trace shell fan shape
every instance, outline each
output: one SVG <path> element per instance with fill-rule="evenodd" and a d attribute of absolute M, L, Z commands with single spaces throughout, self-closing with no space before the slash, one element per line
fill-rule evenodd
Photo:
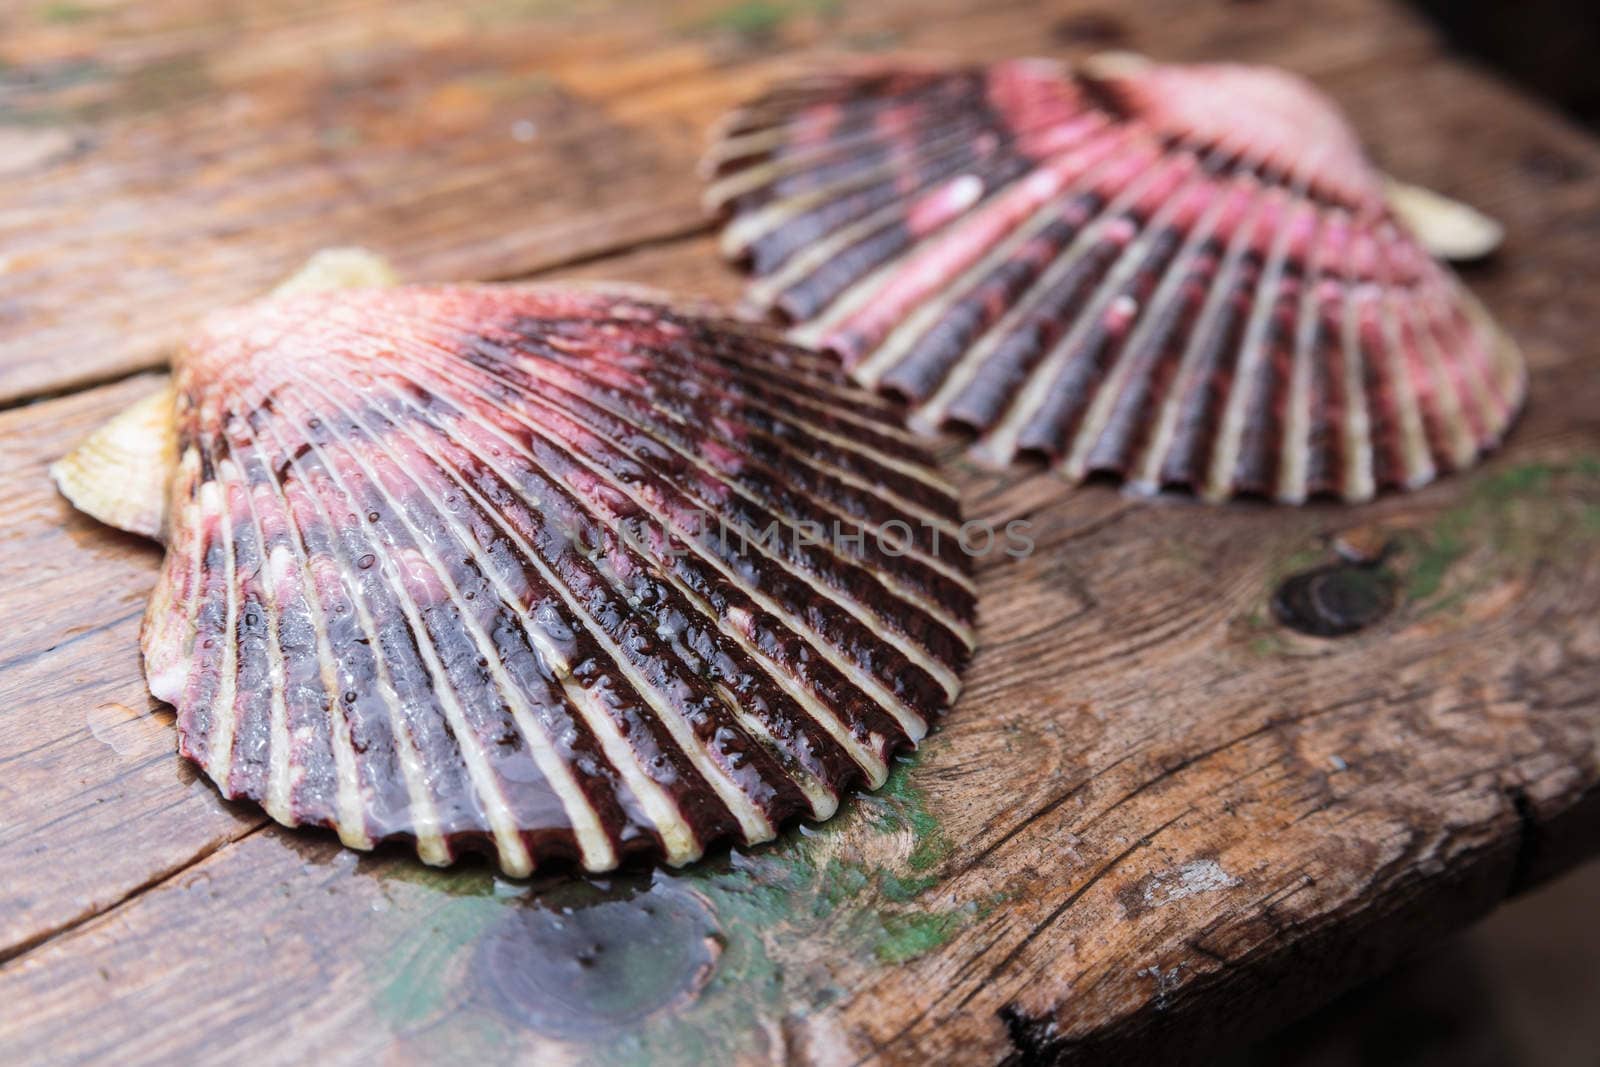
<path fill-rule="evenodd" d="M 912 426 L 925 432 L 958 427 L 976 434 L 975 457 L 1002 466 L 1022 453 L 1041 455 L 1072 480 L 1106 472 L 1147 491 L 1182 486 L 1214 499 L 1246 493 L 1296 503 L 1319 494 L 1359 501 L 1384 488 L 1412 488 L 1471 463 L 1500 439 L 1521 403 L 1525 373 L 1519 354 L 1450 271 L 1432 258 L 1385 199 L 1386 179 L 1369 164 L 1345 119 L 1310 85 L 1284 71 L 1231 65 L 1168 66 L 1116 54 L 1073 68 L 1045 60 L 1013 60 L 978 68 L 880 67 L 830 74 L 779 86 L 728 118 L 709 157 L 708 206 L 724 214 L 723 250 L 751 271 L 750 309 L 791 323 L 794 340 L 836 353 L 856 380 L 910 401 Z"/>
<path fill-rule="evenodd" d="M 177 706 L 180 747 L 229 797 L 256 800 L 280 823 L 330 826 L 352 847 L 409 839 L 426 862 L 447 863 L 463 850 L 490 852 L 511 875 L 553 862 L 604 871 L 633 856 L 683 864 L 720 839 L 756 843 L 792 817 L 827 818 L 850 787 L 882 783 L 893 751 L 916 742 L 955 694 L 972 641 L 974 590 L 956 543 L 958 504 L 887 401 L 851 386 L 831 363 L 751 327 L 708 319 L 603 290 L 482 287 L 372 289 L 269 300 L 212 317 L 175 362 L 177 461 L 169 493 L 167 554 L 142 635 L 150 691 Z"/>

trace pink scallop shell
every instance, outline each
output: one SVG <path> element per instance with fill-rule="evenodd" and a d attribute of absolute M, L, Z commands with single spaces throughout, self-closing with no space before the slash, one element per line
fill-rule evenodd
<path fill-rule="evenodd" d="M 874 68 L 783 84 L 729 118 L 708 160 L 716 175 L 707 202 L 725 214 L 724 251 L 751 271 L 750 309 L 790 322 L 794 339 L 838 354 L 854 378 L 910 402 L 912 427 L 929 432 L 953 426 L 976 434 L 975 456 L 998 466 L 1037 453 L 1073 480 L 1106 472 L 1147 490 L 1185 486 L 1213 499 L 1246 493 L 1296 503 L 1318 494 L 1359 501 L 1384 488 L 1412 488 L 1472 463 L 1501 439 L 1524 397 L 1522 357 L 1447 267 L 1433 260 L 1386 206 L 1383 183 L 1340 113 L 1308 83 L 1283 71 L 1232 65 L 1169 66 L 1110 56 L 1077 69 L 1036 59 L 971 68 Z"/>
<path fill-rule="evenodd" d="M 882 783 L 893 751 L 915 743 L 955 694 L 972 639 L 973 588 L 957 546 L 958 504 L 889 403 L 850 386 L 832 364 L 756 330 L 602 291 L 481 286 L 348 291 L 270 300 L 212 317 L 175 364 L 178 463 L 170 494 L 168 551 L 142 634 L 150 690 L 177 707 L 181 749 L 230 797 L 254 800 L 282 824 L 330 826 L 352 847 L 410 839 L 427 862 L 447 863 L 463 849 L 489 851 L 513 875 L 557 859 L 604 871 L 632 854 L 682 864 L 719 839 L 759 842 L 793 817 L 827 818 L 853 785 Z"/>

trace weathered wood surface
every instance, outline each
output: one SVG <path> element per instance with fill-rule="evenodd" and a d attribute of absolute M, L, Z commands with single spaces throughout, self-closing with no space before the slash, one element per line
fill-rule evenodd
<path fill-rule="evenodd" d="M 927 47 L 977 57 L 1126 45 L 1166 55 L 1270 58 L 1313 74 L 1345 103 L 1387 167 L 1474 202 L 1505 220 L 1511 237 L 1499 261 L 1469 278 L 1526 347 L 1535 372 L 1529 411 L 1504 453 L 1478 473 L 1359 509 L 1207 508 L 958 467 L 971 514 L 1032 521 L 1036 553 L 982 560 L 982 646 L 962 702 L 908 772 L 825 828 L 687 870 L 582 882 L 502 883 L 480 868 L 436 873 L 395 852 L 364 859 L 221 802 L 171 755 L 171 727 L 138 678 L 136 625 L 159 552 L 71 513 L 47 485 L 45 465 L 100 419 L 155 385 L 149 374 L 0 413 L 0 1060 L 208 1057 L 420 1061 L 443 1053 L 604 1060 L 993 1061 L 1009 1055 L 1179 1050 L 1194 1055 L 1270 1026 L 1600 847 L 1600 392 L 1594 298 L 1583 289 L 1600 241 L 1600 149 L 1555 119 L 1437 53 L 1426 34 L 1392 9 L 1355 1 L 1306 5 L 1152 3 L 1110 16 L 1079 5 L 771 5 L 598 14 L 532 3 L 443 16 L 433 3 L 242 8 L 225 19 L 201 4 L 144 4 L 97 17 L 13 13 L 0 38 L 8 143 L 0 202 L 0 391 L 13 399 L 147 366 L 202 308 L 255 291 L 311 246 L 344 239 L 379 244 L 415 276 L 501 276 L 586 259 L 566 274 L 633 280 L 726 298 L 738 285 L 697 229 L 691 164 L 705 120 L 796 56 L 784 47 Z M 1283 577 L 1330 558 L 1327 536 L 1349 528 L 1394 541 L 1398 606 L 1368 630 L 1336 640 L 1297 636 L 1274 622 L 1267 603 Z M 477 102 L 463 86 L 510 69 L 548 78 L 537 129 L 562 131 L 557 148 L 503 136 L 522 100 Z M 275 153 L 329 113 L 356 127 L 369 152 L 336 141 L 303 166 Z M 582 181 L 563 173 L 563 154 L 619 128 L 636 142 L 585 157 Z M 128 86 L 166 85 L 177 55 L 206 76 L 132 106 Z M 82 53 L 100 74 L 58 84 L 31 74 Z M 55 128 L 84 139 L 68 158 L 41 151 Z"/>
<path fill-rule="evenodd" d="M 197 314 L 263 292 L 319 246 L 355 242 L 378 248 L 414 280 L 508 277 L 691 230 L 701 223 L 693 170 L 714 116 L 811 52 L 906 47 L 958 55 L 1003 55 L 1049 47 L 1101 48 L 1123 37 L 1174 54 L 1273 58 L 1316 73 L 1344 70 L 1425 47 L 1417 27 L 1362 0 L 1321 0 L 1326 29 L 1282 3 L 1249 14 L 1164 0 L 1107 23 L 1070 4 L 981 5 L 954 0 L 846 5 L 836 0 L 704 0 L 666 4 L 410 0 L 217 6 L 195 0 L 117 6 L 43 0 L 0 13 L 0 401 L 77 386 L 155 364 Z"/>

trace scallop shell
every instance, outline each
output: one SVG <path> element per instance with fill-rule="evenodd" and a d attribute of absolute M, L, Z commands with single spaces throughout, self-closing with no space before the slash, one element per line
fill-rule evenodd
<path fill-rule="evenodd" d="M 1469 205 L 1451 199 L 1424 187 L 1387 178 L 1385 194 L 1390 208 L 1432 254 L 1445 260 L 1468 261 L 1481 259 L 1495 252 L 1504 241 L 1504 228 L 1499 222 Z"/>
<path fill-rule="evenodd" d="M 173 413 L 174 395 L 169 383 L 104 424 L 75 450 L 52 465 L 50 473 L 59 490 L 78 509 L 108 525 L 152 539 L 164 540 L 168 485 L 177 456 Z M 360 247 L 332 247 L 315 252 L 305 264 L 271 291 L 274 297 L 319 291 L 397 285 L 398 278 L 390 263 L 376 253 Z"/>
<path fill-rule="evenodd" d="M 1124 477 L 1137 488 L 1187 487 L 1213 499 L 1248 493 L 1295 504 L 1320 493 L 1360 501 L 1387 487 L 1413 488 L 1470 463 L 1500 440 L 1524 396 L 1522 357 L 1449 270 L 1433 259 L 1387 203 L 1384 183 L 1339 112 L 1305 81 L 1281 71 L 1232 65 L 1166 66 L 1119 54 L 1074 69 L 1043 60 L 1014 60 L 972 69 L 887 68 L 832 74 L 780 86 L 728 119 L 708 161 L 716 176 L 707 203 L 727 215 L 723 250 L 751 270 L 750 308 L 792 322 L 794 340 L 836 352 L 856 380 L 909 400 L 916 429 L 964 428 L 978 435 L 975 456 L 1001 466 L 1023 453 L 1040 454 L 1073 481 L 1098 472 Z M 1499 237 L 1467 216 L 1408 198 L 1408 212 L 1447 239 L 1482 251 Z"/>
<path fill-rule="evenodd" d="M 554 860 L 605 871 L 631 855 L 686 863 L 719 839 L 760 842 L 793 817 L 827 818 L 855 784 L 880 785 L 893 752 L 917 741 L 955 695 L 972 640 L 973 586 L 956 545 L 958 503 L 887 401 L 851 387 L 831 363 L 754 329 L 592 290 L 469 286 L 320 293 L 269 300 L 212 317 L 175 362 L 177 458 L 169 495 L 168 550 L 141 636 L 150 691 L 177 706 L 180 747 L 230 797 L 257 801 L 281 824 L 330 826 L 352 847 L 410 839 L 425 862 L 445 864 L 464 850 L 489 851 L 511 875 Z"/>
<path fill-rule="evenodd" d="M 99 427 L 80 447 L 51 466 L 50 473 L 59 490 L 76 508 L 109 525 L 156 540 L 164 535 L 168 476 L 177 456 L 173 416 L 174 395 L 170 387 L 165 386 Z"/>

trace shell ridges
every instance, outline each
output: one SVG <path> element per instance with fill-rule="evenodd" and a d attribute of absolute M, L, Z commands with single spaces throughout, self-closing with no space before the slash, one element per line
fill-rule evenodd
<path fill-rule="evenodd" d="M 556 860 L 604 871 L 635 855 L 684 864 L 721 839 L 756 843 L 794 817 L 828 818 L 852 785 L 881 783 L 893 751 L 915 743 L 954 696 L 972 643 L 973 591 L 965 557 L 928 532 L 960 525 L 954 495 L 884 401 L 854 389 L 825 361 L 748 326 L 682 313 L 634 296 L 582 288 L 459 286 L 284 296 L 213 316 L 175 362 L 177 457 L 170 494 L 168 552 L 142 635 L 151 692 L 177 706 L 180 747 L 228 796 L 253 799 L 282 824 L 328 826 L 353 848 L 406 838 L 430 864 L 484 850 L 514 876 Z M 916 531 L 909 552 L 887 554 L 870 532 L 892 523 Z M 861 541 L 811 536 L 812 527 L 838 526 Z"/>
<path fill-rule="evenodd" d="M 956 427 L 976 435 L 973 458 L 993 467 L 1038 454 L 1073 481 L 1108 472 L 1145 491 L 1181 486 L 1213 501 L 1246 494 L 1297 504 L 1318 495 L 1361 501 L 1386 488 L 1411 489 L 1470 464 L 1499 442 L 1524 398 L 1522 356 L 1430 248 L 1480 255 L 1500 240 L 1492 219 L 1387 179 L 1369 163 L 1347 121 L 1310 83 L 1284 71 L 1231 64 L 1171 65 L 1115 53 L 1073 67 L 1042 60 L 1009 60 L 982 67 L 868 66 L 778 85 L 728 118 L 708 158 L 708 205 L 725 215 L 724 250 L 751 272 L 747 310 L 787 322 L 794 341 L 834 353 L 857 381 L 908 402 L 908 427 L 925 434 Z"/>

